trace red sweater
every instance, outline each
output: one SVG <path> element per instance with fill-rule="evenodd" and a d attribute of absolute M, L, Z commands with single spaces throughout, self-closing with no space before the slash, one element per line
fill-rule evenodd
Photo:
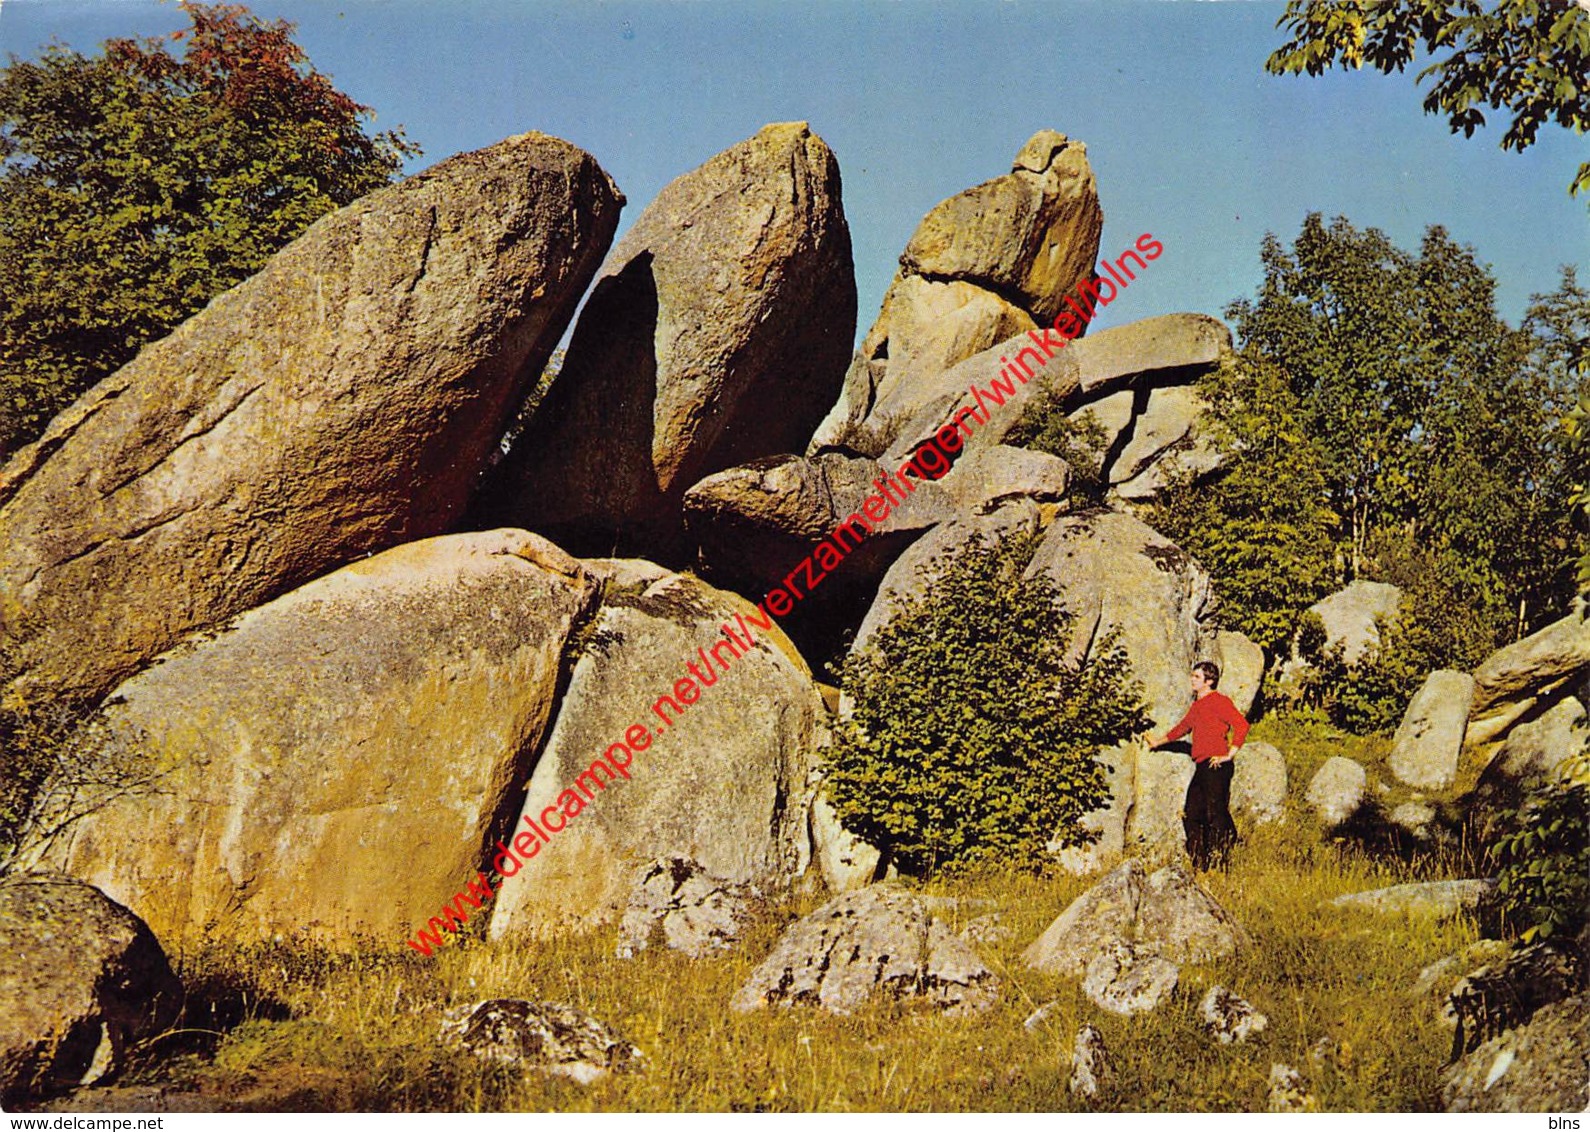
<path fill-rule="evenodd" d="M 1217 691 L 1211 691 L 1207 696 L 1195 700 L 1182 720 L 1166 733 L 1167 742 L 1178 738 L 1192 730 L 1192 756 L 1195 762 L 1201 763 L 1211 758 L 1224 756 L 1228 752 L 1227 731 L 1229 726 L 1234 746 L 1241 747 L 1249 728 L 1247 720 L 1239 713 L 1230 699 Z"/>

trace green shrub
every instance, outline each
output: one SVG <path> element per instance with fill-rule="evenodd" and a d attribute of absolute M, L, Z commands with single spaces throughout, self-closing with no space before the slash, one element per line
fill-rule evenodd
<path fill-rule="evenodd" d="M 1108 487 L 1102 468 L 1110 445 L 1108 434 L 1091 409 L 1072 415 L 1067 415 L 1059 398 L 1047 398 L 1038 402 L 1026 413 L 1007 437 L 1006 443 L 1052 454 L 1066 461 L 1072 472 L 1070 492 L 1074 499 L 1095 503 L 1102 502 Z"/>
<path fill-rule="evenodd" d="M 1112 634 L 1080 661 L 1067 661 L 1071 622 L 1053 582 L 1044 576 L 1020 577 L 1036 546 L 1034 537 L 1014 536 L 992 546 L 977 537 L 946 563 L 928 599 L 907 599 L 898 616 L 842 666 L 843 687 L 855 706 L 828 755 L 830 796 L 844 826 L 881 849 L 901 870 L 918 876 L 996 862 L 1041 872 L 1049 841 L 1072 845 L 1087 840 L 1078 819 L 1107 802 L 1107 787 L 1095 751 L 1149 725 L 1124 654 Z"/>
<path fill-rule="evenodd" d="M 1516 810 L 1502 814 L 1504 833 L 1490 846 L 1490 857 L 1496 869 L 1500 909 L 1506 922 L 1528 942 L 1547 937 L 1572 935 L 1584 925 L 1590 902 L 1590 772 L 1590 752 L 1579 752 L 1565 779 L 1541 790 Z"/>

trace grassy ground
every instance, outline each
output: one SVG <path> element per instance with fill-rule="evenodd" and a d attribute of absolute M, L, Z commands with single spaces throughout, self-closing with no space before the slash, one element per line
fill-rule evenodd
<path fill-rule="evenodd" d="M 1252 950 L 1209 967 L 1184 967 L 1178 996 L 1152 1015 L 1124 1020 L 1096 1009 L 1071 980 L 1029 972 L 1018 959 L 1025 946 L 1090 882 L 1075 878 L 986 877 L 928 888 L 961 901 L 943 913 L 955 926 L 995 910 L 1013 931 L 1003 942 L 979 948 L 1002 981 L 1002 1003 L 988 1014 L 959 1021 L 883 1002 L 845 1019 L 806 1009 L 733 1015 L 726 1003 L 785 925 L 820 902 L 821 896 L 794 897 L 769 909 L 739 951 L 698 962 L 653 948 L 631 962 L 613 958 L 616 928 L 539 946 L 493 946 L 467 940 L 432 959 L 393 954 L 340 956 L 283 947 L 245 952 L 219 947 L 179 959 L 190 985 L 225 990 L 236 1016 L 223 1034 L 174 1034 L 147 1049 L 129 1081 L 175 1085 L 243 1106 L 340 1109 L 809 1110 L 1040 1110 L 1085 1107 L 1066 1092 L 1072 1038 L 1084 1021 L 1101 1029 L 1115 1065 L 1114 1082 L 1092 1107 L 1105 1110 L 1264 1110 L 1271 1063 L 1297 1066 L 1325 1110 L 1421 1110 L 1434 1108 L 1450 1033 L 1437 1024 L 1438 1000 L 1411 993 L 1420 968 L 1476 939 L 1476 924 L 1374 917 L 1322 907 L 1331 896 L 1424 876 L 1461 873 L 1457 859 L 1379 855 L 1354 842 L 1326 842 L 1306 812 L 1293 808 L 1284 823 L 1244 831 L 1229 874 L 1211 874 L 1206 885 L 1254 938 Z M 591 1012 L 644 1050 L 648 1068 L 589 1086 L 493 1066 L 436 1045 L 438 1016 L 445 1005 L 496 996 L 560 999 Z M 1249 999 L 1270 1018 L 1269 1028 L 1246 1046 L 1218 1047 L 1198 1031 L 1197 1000 L 1216 981 Z M 1385 743 L 1359 741 L 1352 750 L 1320 728 L 1261 724 L 1253 736 L 1273 742 L 1289 756 L 1293 796 L 1300 796 L 1313 769 L 1332 752 L 1383 760 Z M 1059 1006 L 1035 1032 L 1021 1024 L 1036 1006 L 1055 999 Z M 1335 1055 L 1313 1065 L 1309 1050 L 1328 1036 Z"/>

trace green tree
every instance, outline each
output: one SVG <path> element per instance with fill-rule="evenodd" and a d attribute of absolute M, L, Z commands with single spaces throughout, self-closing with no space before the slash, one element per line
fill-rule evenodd
<path fill-rule="evenodd" d="M 1344 70 L 1361 68 L 1366 62 L 1383 73 L 1402 72 L 1419 51 L 1447 53 L 1419 72 L 1416 82 L 1435 77 L 1423 103 L 1426 113 L 1447 115 L 1451 130 L 1470 136 L 1486 121 L 1481 105 L 1509 111 L 1513 117 L 1500 142 L 1503 150 L 1522 151 L 1535 141 L 1540 125 L 1553 121 L 1582 134 L 1590 124 L 1590 11 L 1570 0 L 1498 0 L 1486 6 L 1477 0 L 1290 0 L 1277 26 L 1285 26 L 1293 37 L 1268 57 L 1265 69 L 1274 74 L 1305 72 L 1316 77 L 1337 64 Z M 1569 192 L 1590 188 L 1590 164 L 1581 164 Z"/>
<path fill-rule="evenodd" d="M 1523 324 L 1531 347 L 1528 364 L 1540 394 L 1543 411 L 1558 416 L 1562 424 L 1543 452 L 1573 512 L 1560 537 L 1543 544 L 1548 591 L 1561 591 L 1571 584 L 1582 593 L 1590 592 L 1590 510 L 1590 293 L 1578 284 L 1575 268 L 1564 266 L 1557 291 L 1534 295 Z M 1565 584 L 1561 579 L 1571 573 L 1574 581 Z"/>
<path fill-rule="evenodd" d="M 1211 407 L 1200 426 L 1225 459 L 1220 472 L 1211 482 L 1195 484 L 1184 477 L 1173 478 L 1154 507 L 1150 523 L 1194 556 L 1213 577 L 1222 624 L 1245 634 L 1273 654 L 1285 648 L 1304 609 L 1330 591 L 1333 584 L 1334 528 L 1339 518 L 1329 507 L 1322 458 L 1301 423 L 1299 403 L 1281 369 L 1258 354 L 1240 356 L 1202 378 L 1199 391 Z"/>
<path fill-rule="evenodd" d="M 1123 652 L 1112 638 L 1096 645 L 1082 661 L 1067 660 L 1071 621 L 1047 576 L 1021 576 L 1037 545 L 1033 538 L 1013 536 L 993 547 L 977 538 L 946 564 L 929 597 L 905 601 L 898 615 L 843 665 L 843 687 L 855 707 L 828 754 L 830 797 L 844 826 L 877 846 L 903 871 L 918 875 L 994 862 L 1041 870 L 1052 838 L 1071 845 L 1084 839 L 1078 820 L 1107 801 L 1107 788 L 1094 752 L 1149 725 Z"/>
<path fill-rule="evenodd" d="M 286 21 L 261 22 L 241 6 L 182 3 L 192 25 L 168 38 L 185 44 L 179 59 L 164 39 L 112 39 L 95 58 L 52 44 L 34 61 L 11 60 L 0 72 L 0 458 L 35 437 L 55 413 L 220 292 L 244 279 L 321 215 L 391 181 L 405 156 L 419 153 L 397 131 L 368 135 L 362 125 L 370 110 L 337 91 L 326 76 L 312 69 Z"/>

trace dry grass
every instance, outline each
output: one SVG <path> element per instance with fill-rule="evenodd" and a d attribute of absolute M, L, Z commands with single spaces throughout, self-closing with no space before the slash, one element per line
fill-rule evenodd
<path fill-rule="evenodd" d="M 613 958 L 616 928 L 540 945 L 491 946 L 470 939 L 432 958 L 376 953 L 342 956 L 278 947 L 248 952 L 216 947 L 181 960 L 188 977 L 247 991 L 246 1019 L 208 1050 L 147 1059 L 135 1077 L 182 1084 L 245 1106 L 378 1110 L 1060 1110 L 1084 1107 L 1065 1091 L 1072 1037 L 1084 1021 L 1101 1029 L 1117 1070 L 1113 1085 L 1094 1107 L 1109 1110 L 1264 1110 L 1270 1063 L 1282 1060 L 1300 1069 L 1323 1109 L 1402 1111 L 1433 1108 L 1450 1034 L 1436 1023 L 1438 1001 L 1411 995 L 1420 968 L 1477 938 L 1471 920 L 1437 922 L 1342 913 L 1322 906 L 1334 895 L 1456 870 L 1453 860 L 1379 857 L 1352 843 L 1325 843 L 1308 814 L 1294 809 L 1283 824 L 1245 830 L 1228 875 L 1211 875 L 1207 886 L 1254 938 L 1252 950 L 1211 967 L 1184 967 L 1179 995 L 1151 1016 L 1123 1019 L 1098 1011 L 1070 980 L 1029 971 L 1019 953 L 1089 882 L 1080 879 L 997 876 L 930 885 L 928 891 L 962 900 L 943 914 L 955 925 L 995 910 L 1012 931 L 1006 941 L 980 949 L 1003 983 L 1000 1006 L 975 1020 L 949 1019 L 883 1002 L 845 1019 L 806 1009 L 736 1015 L 725 1004 L 783 927 L 821 899 L 796 896 L 770 909 L 739 950 L 705 962 L 651 949 L 632 962 Z M 490 1065 L 436 1044 L 437 1017 L 446 1005 L 497 996 L 562 999 L 594 1014 L 644 1050 L 648 1068 L 587 1086 Z M 1218 980 L 1269 1016 L 1269 1028 L 1246 1046 L 1215 1046 L 1199 1030 L 1196 1005 L 1205 988 Z M 1288 753 L 1295 796 L 1328 753 L 1354 753 L 1315 728 L 1262 726 L 1254 732 Z M 1055 999 L 1058 1008 L 1035 1032 L 1021 1024 L 1036 1006 Z M 1337 1055 L 1312 1065 L 1308 1051 L 1327 1036 Z"/>

